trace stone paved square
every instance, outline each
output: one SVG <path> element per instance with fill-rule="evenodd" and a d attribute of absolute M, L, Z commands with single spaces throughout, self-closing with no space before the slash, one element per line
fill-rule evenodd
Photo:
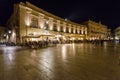
<path fill-rule="evenodd" d="M 103 46 L 96 46 L 92 44 L 82 43 L 78 43 L 80 44 L 58 44 L 58 45 L 53 47 L 49 47 L 38 49 L 26 49 L 19 47 L 14 47 L 6 46 L 0 47 L 0 80 L 120 80 L 120 65 L 118 64 L 120 52 L 120 47 L 118 43 L 118 45 L 112 44 L 107 44 L 102 47 Z"/>

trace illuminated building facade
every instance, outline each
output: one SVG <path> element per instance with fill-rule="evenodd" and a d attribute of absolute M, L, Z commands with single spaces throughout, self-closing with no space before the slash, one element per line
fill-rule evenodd
<path fill-rule="evenodd" d="M 115 40 L 120 40 L 120 26 L 118 27 L 114 30 L 114 34 Z"/>
<path fill-rule="evenodd" d="M 102 24 L 100 23 L 102 22 L 98 22 L 98 23 L 91 20 L 89 20 L 83 23 L 84 24 L 87 26 L 88 30 L 87 33 L 88 31 L 87 39 L 90 40 L 96 40 L 94 39 L 101 40 L 109 40 L 111 36 L 111 29 L 108 29 L 107 26 L 106 26 Z"/>
<path fill-rule="evenodd" d="M 13 41 L 17 43 L 23 43 L 27 41 L 37 41 L 49 39 L 50 40 L 56 40 L 60 41 L 73 40 L 82 40 L 86 39 L 87 31 L 87 27 L 84 25 L 78 24 L 73 22 L 66 19 L 63 19 L 54 15 L 43 10 L 39 8 L 28 2 L 25 3 L 21 2 L 19 4 L 15 4 L 14 7 L 14 11 L 12 15 L 8 21 L 7 24 L 12 32 L 12 33 L 10 34 L 14 36 L 11 36 L 11 41 Z"/>

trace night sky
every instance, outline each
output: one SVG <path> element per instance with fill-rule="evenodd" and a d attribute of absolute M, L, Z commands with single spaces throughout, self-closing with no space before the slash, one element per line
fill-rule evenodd
<path fill-rule="evenodd" d="M 90 19 L 91 20 L 98 22 L 101 21 L 101 23 L 107 26 L 112 29 L 114 29 L 120 25 L 120 0 L 27 0 L 28 1 L 33 4 L 43 9 L 44 10 L 49 12 L 53 14 L 62 18 L 67 18 L 67 19 L 72 21 L 74 22 L 81 23 Z M 13 4 L 16 3 L 21 2 L 19 1 L 25 2 L 26 0 L 0 0 L 0 25 L 3 25 L 4 26 L 7 20 L 10 16 L 13 10 Z"/>

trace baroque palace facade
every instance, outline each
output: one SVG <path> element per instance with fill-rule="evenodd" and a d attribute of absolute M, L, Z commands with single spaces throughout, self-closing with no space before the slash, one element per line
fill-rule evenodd
<path fill-rule="evenodd" d="M 114 32 L 114 36 L 115 40 L 119 40 L 120 42 L 120 26 L 116 27 L 118 28 L 115 28 Z"/>
<path fill-rule="evenodd" d="M 48 39 L 50 40 L 54 40 L 63 41 L 63 42 L 67 40 L 82 40 L 86 38 L 87 32 L 87 27 L 84 25 L 78 24 L 65 19 L 63 19 L 54 15 L 43 10 L 39 8 L 28 2 L 24 3 L 20 2 L 19 4 L 15 4 L 14 7 L 14 11 L 12 15 L 8 21 L 7 24 L 12 32 L 10 38 L 11 41 L 18 43 L 24 43 L 26 41 L 36 41 Z"/>
<path fill-rule="evenodd" d="M 92 21 L 88 21 L 88 24 L 80 24 L 70 21 L 66 19 L 63 19 L 59 17 L 45 11 L 28 2 L 25 3 L 21 2 L 19 4 L 15 4 L 14 7 L 14 11 L 10 18 L 9 19 L 7 23 L 7 25 L 9 29 L 8 31 L 10 32 L 8 36 L 10 42 L 19 43 L 24 43 L 29 41 L 33 41 L 50 40 L 56 40 L 60 42 L 69 41 L 79 41 L 88 40 L 92 39 L 93 36 L 97 36 L 96 39 L 97 39 L 98 35 L 100 40 L 100 38 L 104 39 L 109 37 L 105 36 L 108 35 L 110 33 L 106 26 L 102 25 L 98 25 L 100 24 Z M 94 26 L 93 27 L 93 28 L 90 27 Z M 92 26 L 87 26 L 90 25 Z M 92 34 L 94 33 L 95 35 Z"/>
<path fill-rule="evenodd" d="M 86 26 L 88 30 L 87 34 L 88 32 L 87 39 L 90 40 L 95 40 L 93 39 L 102 40 L 110 40 L 111 38 L 111 29 L 108 29 L 108 27 L 102 24 L 100 23 L 102 22 L 95 22 L 91 20 L 89 20 L 85 22 L 82 24 L 86 25 Z"/>

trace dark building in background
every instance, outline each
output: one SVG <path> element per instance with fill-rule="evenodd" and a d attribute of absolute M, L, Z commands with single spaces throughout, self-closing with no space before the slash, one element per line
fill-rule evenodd
<path fill-rule="evenodd" d="M 6 42 L 6 39 L 7 35 L 5 34 L 6 32 L 5 33 L 6 29 L 6 28 L 2 26 L 0 26 L 0 43 Z"/>

